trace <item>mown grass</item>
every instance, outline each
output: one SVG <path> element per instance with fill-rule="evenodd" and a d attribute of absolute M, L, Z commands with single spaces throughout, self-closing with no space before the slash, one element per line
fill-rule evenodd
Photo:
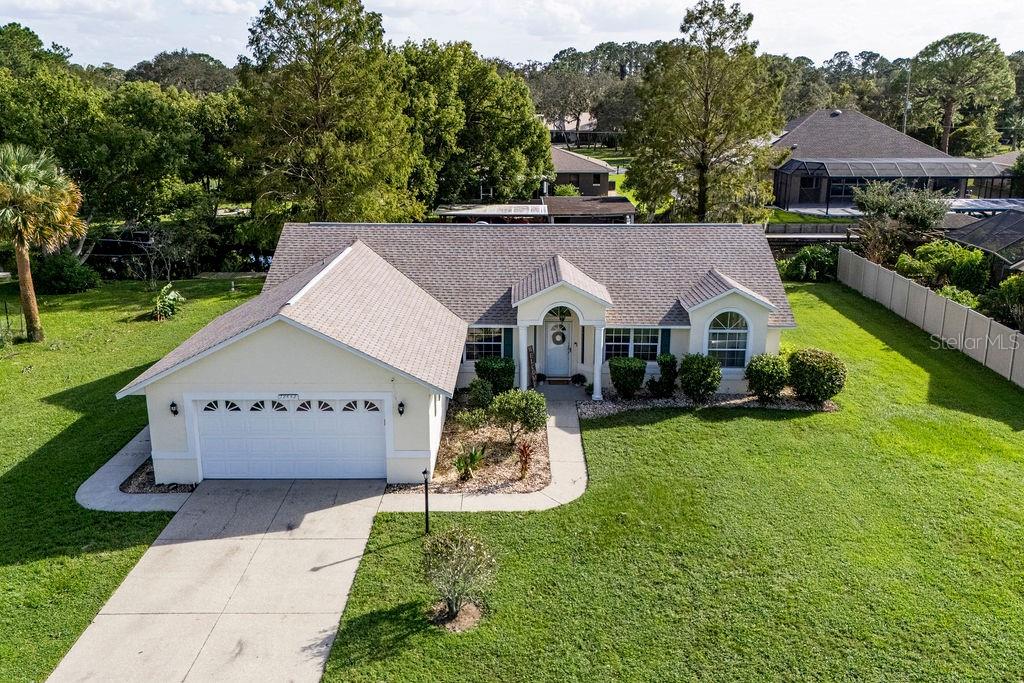
<path fill-rule="evenodd" d="M 81 295 L 39 297 L 47 340 L 40 344 L 18 344 L 0 349 L 0 681 L 42 680 L 51 671 L 169 519 L 169 514 L 118 514 L 87 511 L 74 502 L 76 488 L 147 424 L 143 397 L 115 401 L 114 393 L 150 364 L 212 318 L 255 294 L 261 282 L 243 281 L 233 293 L 228 281 L 188 281 L 175 285 L 189 300 L 174 319 L 160 323 L 144 320 L 156 294 L 138 283 L 111 283 Z M 17 284 L 0 284 L 0 300 L 17 301 Z"/>
<path fill-rule="evenodd" d="M 499 557 L 500 569 L 485 621 L 471 633 L 449 634 L 428 625 L 423 615 L 432 599 L 419 578 L 421 514 L 379 514 L 325 672 L 328 681 L 799 680 L 1017 680 L 1024 669 L 1024 519 L 1019 497 L 1024 483 L 1024 392 L 957 352 L 935 349 L 924 333 L 840 285 L 803 285 L 788 288 L 800 328 L 786 334 L 786 343 L 831 348 L 847 361 L 851 377 L 835 414 L 719 410 L 634 412 L 583 424 L 590 479 L 588 492 L 575 503 L 543 513 L 434 514 L 437 529 L 461 523 L 479 534 Z"/>

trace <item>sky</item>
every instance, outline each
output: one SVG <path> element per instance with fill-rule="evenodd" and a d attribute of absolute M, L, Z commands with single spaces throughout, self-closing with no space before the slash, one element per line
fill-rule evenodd
<path fill-rule="evenodd" d="M 571 46 L 584 51 L 603 41 L 649 41 L 674 37 L 689 0 L 503 0 L 496 2 L 465 0 L 363 0 L 367 8 L 382 14 L 387 37 L 394 42 L 431 37 L 442 41 L 469 40 L 482 55 L 514 61 L 547 60 L 560 49 Z M 755 15 L 752 35 L 766 52 L 805 55 L 820 63 L 842 49 L 855 53 L 868 49 L 892 58 L 913 55 L 931 41 L 957 31 L 975 31 L 995 37 L 1006 52 L 1024 50 L 1024 2 L 1020 0 L 814 0 L 743 0 L 742 7 Z M 32 27 L 47 44 L 55 42 L 72 50 L 74 62 L 97 64 L 108 62 L 125 69 L 162 51 L 182 48 L 211 54 L 231 66 L 246 49 L 248 27 L 262 2 L 253 0 L 0 0 L 0 25 L 12 21 Z"/>

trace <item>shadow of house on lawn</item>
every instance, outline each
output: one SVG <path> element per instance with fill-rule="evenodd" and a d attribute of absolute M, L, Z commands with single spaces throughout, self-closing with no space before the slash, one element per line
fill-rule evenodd
<path fill-rule="evenodd" d="M 79 418 L 0 477 L 0 565 L 14 565 L 56 556 L 75 556 L 150 544 L 172 516 L 168 513 L 107 513 L 83 509 L 74 498 L 79 486 L 146 425 L 145 401 L 139 397 L 117 401 L 113 394 L 149 366 L 143 365 L 45 397 L 42 401 L 79 413 Z"/>
<path fill-rule="evenodd" d="M 927 404 L 1003 423 L 1016 432 L 1024 431 L 1024 390 L 959 351 L 941 347 L 924 331 L 898 316 L 876 302 L 865 298 L 853 290 L 839 284 L 826 287 L 820 285 L 800 289 L 801 293 L 813 295 L 822 305 L 830 308 L 885 345 L 886 349 L 899 355 L 928 375 Z M 869 365 L 870 359 L 863 357 L 846 360 L 851 366 L 860 365 L 860 369 L 873 375 L 870 380 L 881 383 L 898 383 L 904 380 L 896 373 L 882 374 L 887 368 Z M 859 369 L 852 367 L 847 387 L 859 380 L 852 374 Z"/>

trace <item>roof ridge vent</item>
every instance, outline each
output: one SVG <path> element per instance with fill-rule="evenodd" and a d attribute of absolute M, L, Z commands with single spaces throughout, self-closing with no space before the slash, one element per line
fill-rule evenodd
<path fill-rule="evenodd" d="M 841 109 L 834 109 L 830 114 L 830 116 L 834 118 L 837 117 L 841 116 L 843 113 Z"/>

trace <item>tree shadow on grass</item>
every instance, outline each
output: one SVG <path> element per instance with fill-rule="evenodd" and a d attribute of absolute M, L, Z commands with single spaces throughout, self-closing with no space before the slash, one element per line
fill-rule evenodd
<path fill-rule="evenodd" d="M 343 621 L 335 640 L 341 647 L 335 647 L 327 666 L 328 671 L 363 666 L 368 663 L 382 661 L 397 655 L 407 648 L 409 639 L 434 627 L 428 623 L 424 605 L 415 601 L 407 601 L 389 608 L 377 610 Z"/>
<path fill-rule="evenodd" d="M 171 517 L 171 513 L 113 513 L 85 510 L 75 500 L 76 489 L 146 425 L 145 400 L 133 397 L 118 402 L 113 395 L 148 366 L 143 365 L 45 397 L 42 401 L 79 413 L 76 421 L 0 476 L 0 565 L 14 565 L 51 557 L 84 555 L 150 544 Z"/>
<path fill-rule="evenodd" d="M 830 287 L 802 287 L 801 292 L 815 297 L 818 301 L 880 341 L 888 348 L 928 374 L 928 404 L 1004 423 L 1014 431 L 1024 430 L 1024 390 L 959 351 L 943 348 L 936 344 L 927 332 L 906 321 L 886 308 L 850 289 L 838 285 Z"/>

